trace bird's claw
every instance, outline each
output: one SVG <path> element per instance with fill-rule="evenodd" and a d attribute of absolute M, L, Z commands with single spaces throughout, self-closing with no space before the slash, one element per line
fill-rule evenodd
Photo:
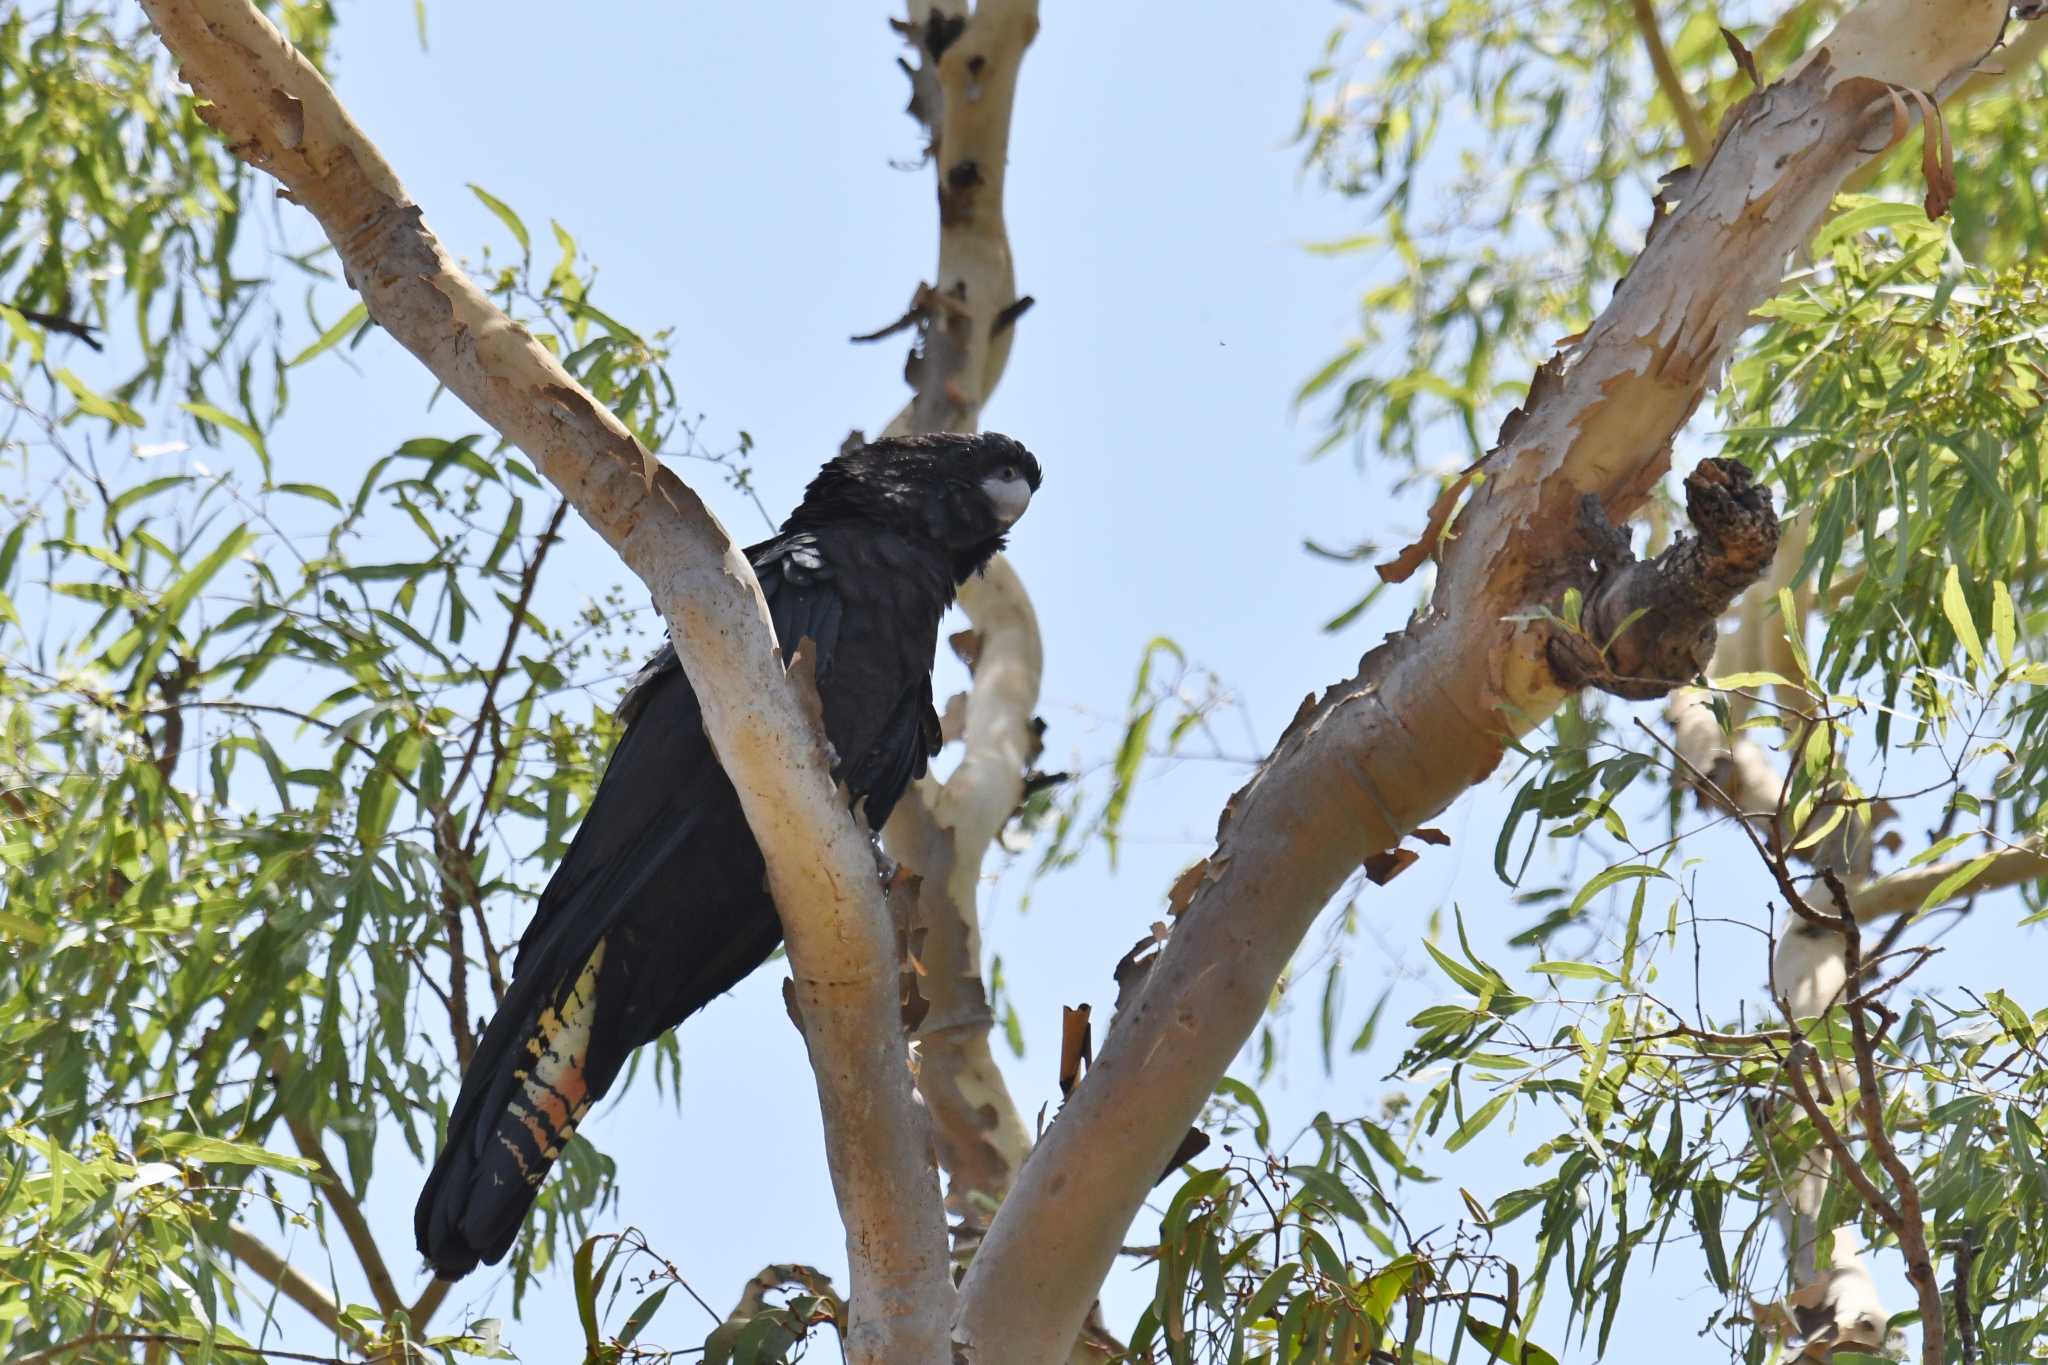
<path fill-rule="evenodd" d="M 891 888 L 901 870 L 901 864 L 889 856 L 878 844 L 872 847 L 878 879 L 885 891 Z"/>

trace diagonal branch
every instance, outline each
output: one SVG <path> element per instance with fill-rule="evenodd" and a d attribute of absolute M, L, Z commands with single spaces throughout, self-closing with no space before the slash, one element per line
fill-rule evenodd
<path fill-rule="evenodd" d="M 430 1281 L 408 1309 L 408 1319 L 412 1331 L 417 1335 L 427 1327 L 456 1283 L 436 1277 Z"/>
<path fill-rule="evenodd" d="M 1319 912 L 1364 856 L 1385 850 L 1495 768 L 1509 739 L 1543 722 L 1563 692 L 1546 659 L 1552 631 L 1530 614 L 1553 609 L 1584 562 L 1566 541 L 1583 496 L 1596 493 L 1617 520 L 1632 510 L 1668 465 L 1670 443 L 1719 375 L 1756 304 L 1780 287 L 1783 263 L 1823 219 L 1838 184 L 1884 142 L 1890 84 L 1946 90 L 1992 46 L 2006 17 L 2002 0 L 1948 0 L 1905 8 L 1878 2 L 1847 14 L 1827 40 L 1785 78 L 1732 109 L 1712 157 L 1687 180 L 1682 204 L 1659 215 L 1642 254 L 1593 328 L 1537 374 L 1523 410 L 1507 422 L 1481 484 L 1444 550 L 1431 609 L 1364 659 L 1359 674 L 1305 705 L 1256 775 L 1225 807 L 1213 852 L 1142 991 L 1024 1168 L 962 1283 L 956 1336 L 965 1360 L 1038 1365 L 1064 1357 L 1144 1195 L 1263 1013 L 1271 989 Z"/>
<path fill-rule="evenodd" d="M 1659 88 L 1672 107 L 1693 165 L 1703 165 L 1712 150 L 1712 141 L 1698 108 L 1686 90 L 1664 40 L 1652 0 L 1631 0 L 1633 15 Z"/>
<path fill-rule="evenodd" d="M 230 1224 L 227 1233 L 227 1249 L 238 1261 L 325 1327 L 353 1346 L 362 1345 L 361 1334 L 340 1316 L 340 1307 L 324 1288 L 293 1266 L 276 1250 L 250 1229 L 240 1223 Z"/>
<path fill-rule="evenodd" d="M 314 1177 L 326 1206 L 332 1210 L 366 1278 L 375 1303 L 381 1312 L 389 1314 L 404 1304 L 359 1202 L 326 1154 L 319 1132 L 300 1114 L 287 1107 L 283 1118 L 300 1154 L 315 1166 Z M 286 1071 L 281 1059 L 273 1055 L 278 1080 L 281 1085 Z"/>
<path fill-rule="evenodd" d="M 1927 897 L 1948 880 L 1978 862 L 1977 857 L 1938 861 L 1882 875 L 1849 888 L 1856 919 L 1866 923 L 1887 915 L 1918 912 Z M 1986 891 L 2048 879 L 2048 841 L 2038 836 L 1986 855 L 1989 860 L 1978 874 L 1954 890 L 1954 896 L 1973 895 Z"/>
<path fill-rule="evenodd" d="M 145 10 L 204 104 L 200 110 L 244 160 L 279 179 L 287 198 L 316 217 L 372 317 L 474 411 L 528 455 L 650 589 L 704 710 L 704 723 L 759 841 L 786 938 L 824 1121 L 828 1159 L 846 1230 L 855 1311 L 846 1346 L 853 1361 L 944 1362 L 952 1290 L 928 1126 L 903 1063 L 894 935 L 867 844 L 831 780 L 808 677 L 786 676 L 763 599 L 746 559 L 698 496 L 667 470 L 530 335 L 506 318 L 453 264 L 386 162 L 349 118 L 324 80 L 247 0 L 145 0 Z"/>

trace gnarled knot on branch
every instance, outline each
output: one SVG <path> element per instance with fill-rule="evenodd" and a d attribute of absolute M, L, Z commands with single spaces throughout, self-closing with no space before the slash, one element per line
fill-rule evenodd
<path fill-rule="evenodd" d="M 1577 630 L 1556 626 L 1547 645 L 1547 657 L 1559 682 L 1568 688 L 1590 686 L 1630 700 L 1651 700 L 1689 682 L 1709 665 L 1718 621 L 1740 594 L 1765 573 L 1777 549 L 1780 527 L 1769 494 L 1737 460 L 1704 459 L 1686 479 L 1687 513 L 1695 531 L 1647 561 L 1633 555 L 1626 532 L 1611 523 L 1597 494 L 1581 499 L 1575 553 L 1583 556 L 1566 582 L 1582 594 Z"/>

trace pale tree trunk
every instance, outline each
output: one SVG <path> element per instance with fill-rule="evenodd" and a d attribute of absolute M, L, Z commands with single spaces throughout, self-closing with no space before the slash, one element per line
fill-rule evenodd
<path fill-rule="evenodd" d="M 959 592 L 971 629 L 956 643 L 973 676 L 958 722 L 963 754 L 944 784 L 927 777 L 914 786 L 883 832 L 886 850 L 918 876 L 910 919 L 927 1011 L 916 1029 L 918 1088 L 932 1116 L 958 1262 L 970 1258 L 1030 1149 L 1031 1139 L 992 1051 L 994 1016 L 983 972 L 979 896 L 987 854 L 1026 794 L 1025 779 L 1040 749 L 1036 715 L 1044 654 L 1036 614 L 1020 577 L 1001 555 Z M 1039 25 L 1037 0 L 984 0 L 955 14 L 928 0 L 912 0 L 902 33 L 916 56 L 904 63 L 913 90 L 910 111 L 926 129 L 939 213 L 939 251 L 933 284 L 920 286 L 903 321 L 917 329 L 905 376 L 916 391 L 884 433 L 975 429 L 1006 365 L 1017 322 L 1033 301 L 1018 294 L 1003 208 L 1018 69 Z M 1092 1309 L 1072 1360 L 1101 1360 L 1118 1348 Z"/>
<path fill-rule="evenodd" d="M 349 118 L 323 79 L 247 0 L 144 0 L 150 18 L 236 154 L 270 174 L 321 224 L 372 317 L 476 413 L 522 449 L 650 589 L 704 710 L 704 724 L 760 844 L 782 924 L 824 1119 L 828 1160 L 847 1235 L 853 1317 L 846 1340 L 851 1361 L 945 1363 L 953 1293 L 929 1125 L 903 1062 L 895 936 L 870 849 L 831 780 L 808 669 L 800 655 L 786 672 L 758 585 L 743 554 L 696 495 L 656 460 L 529 335 L 495 308 L 449 260 L 389 166 Z"/>
<path fill-rule="evenodd" d="M 970 1246 L 1003 1196 L 1030 1143 L 990 1047 L 993 1016 L 982 974 L 978 898 L 985 856 L 1023 796 L 1025 775 L 1038 750 L 1034 719 L 1042 670 L 1042 642 L 1029 595 L 1007 558 L 999 556 L 959 594 L 972 629 L 961 645 L 974 681 L 965 702 L 962 757 L 945 784 L 928 777 L 914 786 L 883 833 L 889 854 L 919 876 L 911 918 L 928 1011 L 916 1030 L 919 1089 L 932 1113 L 940 1160 L 948 1176 L 947 1204 Z M 940 242 L 934 283 L 919 286 L 906 320 L 917 332 L 906 374 L 915 392 L 885 434 L 978 429 L 981 411 L 1003 372 L 1020 308 L 1003 208 L 1015 91 L 1022 59 L 1038 28 L 1037 0 L 984 0 L 967 14 L 917 0 L 902 30 L 915 58 L 904 62 L 912 84 L 911 112 L 926 129 L 936 188 Z"/>
<path fill-rule="evenodd" d="M 1892 115 L 1890 84 L 1932 91 L 1953 87 L 1995 44 L 2006 15 L 1997 0 L 1874 1 L 1849 14 L 1797 70 L 1732 110 L 1708 162 L 1687 176 L 1602 318 L 1541 372 L 1486 464 L 1487 477 L 1439 550 L 1440 570 L 1430 610 L 1366 657 L 1357 676 L 1308 701 L 1252 781 L 1226 805 L 1212 853 L 1142 991 L 1025 1167 L 962 1284 L 956 1335 L 968 1360 L 1029 1365 L 1062 1359 L 1149 1186 L 1261 1016 L 1272 988 L 1315 916 L 1366 855 L 1385 850 L 1494 769 L 1506 741 L 1544 721 L 1566 686 L 1552 669 L 1551 629 L 1516 617 L 1558 605 L 1565 586 L 1582 586 L 1587 547 L 1573 544 L 1580 500 L 1594 494 L 1617 520 L 1634 510 L 1667 465 L 1671 440 L 1717 377 L 1754 306 L 1778 288 L 1784 263 L 1820 223 L 1841 180 L 1883 146 Z M 1701 621 L 1643 619 L 1629 634 L 1698 632 Z"/>

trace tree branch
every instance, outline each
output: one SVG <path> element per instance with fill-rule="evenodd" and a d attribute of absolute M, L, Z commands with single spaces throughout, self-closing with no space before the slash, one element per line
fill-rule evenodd
<path fill-rule="evenodd" d="M 919 65 L 912 70 L 912 112 L 927 128 L 936 175 L 940 231 L 938 270 L 934 285 L 919 290 L 910 314 L 919 332 L 904 373 L 915 395 L 885 430 L 885 435 L 976 429 L 980 412 L 1005 368 L 1014 333 L 1015 277 L 1003 210 L 1007 176 L 1009 134 L 1021 61 L 1039 26 L 1037 0 L 981 0 L 966 22 L 926 2 L 912 4 L 904 36 L 919 51 Z"/>
<path fill-rule="evenodd" d="M 961 596 L 978 640 L 966 721 L 965 754 L 944 786 L 925 780 L 900 807 L 884 833 L 891 855 L 922 874 L 913 922 L 926 932 L 919 957 L 926 971 L 921 986 L 932 1006 L 917 1030 L 920 1050 L 919 1088 L 932 1112 L 940 1159 L 949 1176 L 947 1208 L 962 1221 L 963 1238 L 975 1242 L 1004 1196 L 1031 1142 L 989 1045 L 993 1019 L 983 975 L 977 902 L 983 857 L 1020 799 L 1037 740 L 1031 723 L 1042 667 L 1042 647 L 1030 603 L 1007 560 L 996 560 L 983 579 L 968 583 Z"/>
<path fill-rule="evenodd" d="M 1898 1240 L 1909 1280 L 1915 1289 L 1921 1314 L 1921 1352 L 1924 1365 L 1941 1365 L 1945 1358 L 1944 1304 L 1928 1246 L 1921 1194 L 1915 1176 L 1898 1153 L 1885 1126 L 1883 1091 L 1876 1072 L 1875 1042 L 1871 1035 L 1866 1010 L 1883 1010 L 1882 1006 L 1852 999 L 1847 1005 L 1857 1079 L 1857 1097 L 1864 1137 L 1893 1186 L 1892 1205 L 1872 1205 L 1882 1218 L 1889 1207 L 1892 1215 L 1885 1221 Z M 1835 897 L 1843 937 L 1846 978 L 1853 990 L 1864 976 L 1860 932 L 1846 890 L 1832 873 L 1823 875 Z"/>
<path fill-rule="evenodd" d="M 1681 129 L 1686 148 L 1694 166 L 1703 164 L 1711 153 L 1713 144 L 1697 107 L 1686 90 L 1663 38 L 1652 0 L 1631 0 L 1633 15 L 1659 88 L 1672 107 Z"/>
<path fill-rule="evenodd" d="M 1881 875 L 1849 889 L 1857 921 L 1866 923 L 1893 914 L 1908 914 L 1918 911 L 1928 895 L 1945 880 L 1978 860 L 1967 857 L 1940 861 Z M 2048 841 L 2037 836 L 1994 853 L 1982 871 L 1955 894 L 1970 895 L 2048 878 Z"/>
<path fill-rule="evenodd" d="M 208 1340 L 163 1332 L 95 1332 L 17 1359 L 13 1365 L 47 1365 L 94 1346 L 139 1345 L 165 1345 L 205 1349 L 229 1356 L 268 1360 L 304 1362 L 308 1365 L 355 1365 L 337 1357 L 271 1348 L 250 1347 L 219 1340 Z"/>
<path fill-rule="evenodd" d="M 301 1115 L 287 1108 L 283 1118 L 300 1154 L 315 1165 L 315 1175 L 323 1200 L 334 1213 L 368 1283 L 374 1301 L 381 1312 L 388 1314 L 404 1306 L 374 1235 L 360 1205 L 325 1152 L 319 1132 Z M 281 1083 L 284 1073 L 280 1067 L 278 1076 Z"/>
<path fill-rule="evenodd" d="M 1549 629 L 1526 618 L 1535 606 L 1554 607 L 1571 565 L 1559 563 L 1559 542 L 1585 493 L 1597 493 L 1617 520 L 1633 509 L 1668 465 L 1670 442 L 1717 377 L 1756 304 L 1779 287 L 1785 258 L 1819 225 L 1842 178 L 1883 143 L 1890 110 L 1885 83 L 1938 90 L 1958 79 L 1994 42 L 2006 16 L 1999 0 L 1956 0 L 1907 8 L 1870 4 L 1845 16 L 1821 49 L 1731 112 L 1712 157 L 1682 185 L 1682 201 L 1654 223 L 1644 251 L 1596 325 L 1538 373 L 1523 410 L 1509 420 L 1454 538 L 1443 546 L 1432 608 L 1365 658 L 1356 677 L 1307 702 L 1255 777 L 1226 805 L 1213 852 L 1127 1020 L 1119 1019 L 1095 1064 L 1026 1164 L 962 1284 L 956 1336 L 967 1361 L 1037 1364 L 1063 1358 L 1141 1200 L 1262 1014 L 1272 987 L 1318 913 L 1365 855 L 1385 850 L 1495 768 L 1507 739 L 1539 725 L 1562 695 L 1545 657 Z"/>
<path fill-rule="evenodd" d="M 975 641 L 962 760 L 946 784 L 922 780 L 899 806 L 884 834 L 891 855 L 921 875 L 913 921 L 924 934 L 919 952 L 930 1009 L 919 1027 L 919 1087 L 932 1114 L 940 1159 L 949 1176 L 947 1208 L 959 1218 L 964 1243 L 977 1241 L 1029 1148 L 1029 1137 L 989 1046 L 992 1017 L 982 971 L 977 895 L 986 852 L 1023 796 L 1024 775 L 1038 747 L 1032 723 L 1042 671 L 1042 643 L 1029 595 L 1007 559 L 999 557 L 960 590 Z M 939 240 L 936 287 L 919 289 L 925 307 L 911 312 L 919 332 L 905 371 L 917 393 L 886 429 L 891 433 L 973 428 L 1006 363 L 1018 300 L 1002 205 L 1014 95 L 1021 62 L 1038 26 L 1036 0 L 983 0 L 963 28 L 929 4 L 912 4 L 902 31 L 919 58 L 911 68 L 912 111 L 927 129 L 937 185 Z"/>
<path fill-rule="evenodd" d="M 476 413 L 523 450 L 651 590 L 703 709 L 704 723 L 759 841 L 786 938 L 823 1116 L 829 1164 L 846 1229 L 855 1311 L 846 1346 L 851 1361 L 944 1362 L 952 1291 L 928 1124 L 910 1086 L 897 1007 L 896 943 L 868 845 L 830 778 L 807 667 L 786 674 L 759 587 L 743 554 L 698 497 L 659 463 L 525 331 L 511 322 L 455 267 L 382 157 L 352 122 L 322 78 L 247 0 L 145 0 L 144 8 L 205 105 L 201 111 L 246 161 L 272 175 L 318 220 L 372 317 Z"/>
<path fill-rule="evenodd" d="M 427 1327 L 456 1283 L 436 1277 L 430 1281 L 408 1309 L 408 1319 L 414 1332 L 421 1332 Z"/>

